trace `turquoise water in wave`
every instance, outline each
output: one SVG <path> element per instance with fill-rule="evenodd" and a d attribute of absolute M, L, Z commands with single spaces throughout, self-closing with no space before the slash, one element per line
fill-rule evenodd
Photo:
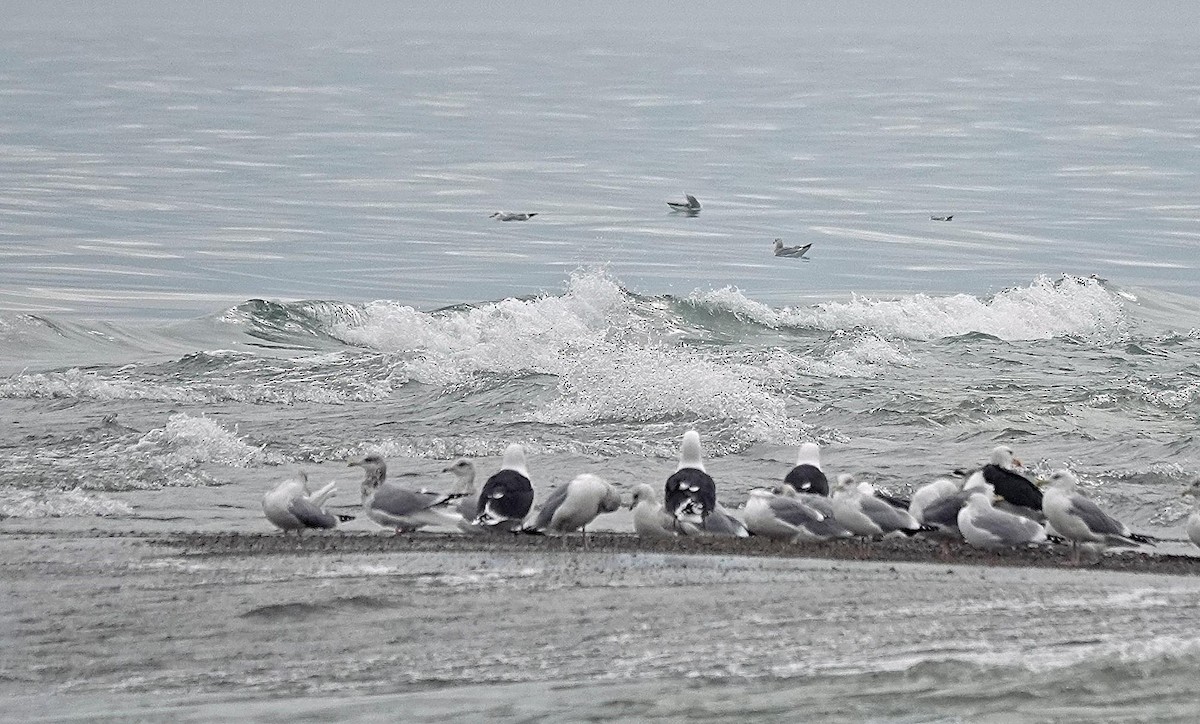
<path fill-rule="evenodd" d="M 509 16 L 470 6 L 451 12 L 355 3 L 333 15 L 301 3 L 286 15 L 216 3 L 195 9 L 126 3 L 96 11 L 80 5 L 10 9 L 0 33 L 0 426 L 0 525 L 11 530 L 154 530 L 267 531 L 258 503 L 269 484 L 304 468 L 314 480 L 340 480 L 347 507 L 358 490 L 345 458 L 379 449 L 403 483 L 450 487 L 445 462 L 469 455 L 490 473 L 508 441 L 525 443 L 538 496 L 582 471 L 599 472 L 623 488 L 666 479 L 684 429 L 700 429 L 722 500 L 732 507 L 788 470 L 800 441 L 821 441 L 827 466 L 903 493 L 952 468 L 980 464 L 995 444 L 1010 444 L 1036 475 L 1069 464 L 1091 495 L 1137 530 L 1178 539 L 1188 508 L 1178 492 L 1200 474 L 1197 416 L 1200 411 L 1200 200 L 1200 57 L 1194 51 L 1195 7 L 1165 2 L 1146 14 L 1120 4 L 1064 4 L 1050 23 L 1040 7 L 941 4 L 749 6 L 734 18 L 715 5 L 688 12 L 615 5 L 601 18 L 528 3 Z M 1100 654 L 1104 674 L 1150 696 L 1162 671 L 1197 668 L 1197 639 L 1146 616 L 1074 646 Z M 851 651 L 842 679 L 798 663 L 777 681 L 724 673 L 722 689 L 791 708 L 795 680 L 854 691 L 896 671 Z M 1027 675 L 1051 669 L 1062 691 L 1095 674 L 1028 648 Z M 913 665 L 942 679 L 960 663 L 931 647 Z M 635 673 L 629 696 L 662 699 L 661 672 Z M 814 245 L 805 261 L 772 257 L 772 238 Z M 696 217 L 670 213 L 665 202 L 695 193 L 705 207 Z M 925 721 L 904 703 L 875 702 L 882 717 Z M 539 212 L 524 224 L 487 218 L 499 210 Z M 1127 637 L 1155 643 L 1126 657 Z M 625 513 L 600 525 L 628 529 Z"/>

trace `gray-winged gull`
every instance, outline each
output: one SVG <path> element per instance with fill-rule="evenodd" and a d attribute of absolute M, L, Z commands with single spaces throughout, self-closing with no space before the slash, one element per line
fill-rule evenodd
<path fill-rule="evenodd" d="M 948 215 L 931 215 L 930 219 L 934 221 L 940 221 L 947 222 L 953 220 L 953 213 Z"/>
<path fill-rule="evenodd" d="M 1200 546 L 1200 496 L 1200 481 L 1194 481 L 1185 491 L 1185 495 L 1193 496 L 1193 503 L 1198 506 L 1189 516 L 1186 523 L 1186 531 L 1189 538 L 1195 545 Z"/>
<path fill-rule="evenodd" d="M 576 530 L 581 530 L 585 547 L 587 543 L 586 527 L 601 514 L 615 512 L 621 507 L 621 497 L 614 487 L 600 476 L 584 472 L 553 492 L 541 507 L 533 523 L 522 528 L 524 532 L 562 535 Z"/>
<path fill-rule="evenodd" d="M 672 202 L 668 201 L 667 204 L 673 211 L 684 212 L 693 215 L 697 213 L 701 210 L 701 204 L 695 197 L 689 194 L 685 194 L 686 202 Z"/>
<path fill-rule="evenodd" d="M 970 494 L 966 503 L 958 513 L 958 529 L 965 540 L 974 547 L 992 550 L 1046 542 L 1047 535 L 1043 525 L 1032 519 L 993 507 L 991 498 L 985 493 L 976 491 Z"/>
<path fill-rule="evenodd" d="M 500 221 L 526 221 L 537 215 L 538 212 L 527 213 L 525 212 L 513 212 L 499 211 L 490 215 L 490 218 L 494 218 Z"/>
<path fill-rule="evenodd" d="M 520 444 L 512 443 L 506 448 L 500 470 L 488 478 L 481 491 L 478 499 L 473 522 L 485 530 L 511 532 L 518 530 L 531 509 L 534 498 L 534 492 L 530 482 L 524 451 Z"/>
<path fill-rule="evenodd" d="M 993 448 L 989 462 L 980 471 L 987 483 L 992 485 L 996 494 L 1005 502 L 996 506 L 1017 514 L 1022 514 L 1039 521 L 1043 519 L 1043 493 L 1032 481 L 1017 472 L 1014 468 L 1022 464 L 1014 456 L 1013 450 L 1004 444 Z"/>
<path fill-rule="evenodd" d="M 784 246 L 782 238 L 775 238 L 773 244 L 773 252 L 776 257 L 799 258 L 804 257 L 811 247 L 812 243 L 790 247 Z"/>
<path fill-rule="evenodd" d="M 298 535 L 305 529 L 332 529 L 338 525 L 339 519 L 350 520 L 351 516 L 338 516 L 324 510 L 324 502 L 336 493 L 335 483 L 331 482 L 316 492 L 309 493 L 306 474 L 302 470 L 296 479 L 284 481 L 263 496 L 262 506 L 266 519 L 285 533 L 289 531 L 296 531 Z"/>
<path fill-rule="evenodd" d="M 825 496 L 829 496 L 829 487 L 828 480 L 821 466 L 820 449 L 816 442 L 807 442 L 800 445 L 795 465 L 785 476 L 784 482 L 800 493 L 807 493 Z"/>
<path fill-rule="evenodd" d="M 1062 469 L 1051 474 L 1043 503 L 1043 512 L 1056 533 L 1071 541 L 1073 548 L 1073 562 L 1078 563 L 1080 559 L 1079 546 L 1090 546 L 1102 551 L 1107 545 L 1135 545 L 1144 543 L 1153 545 L 1153 538 L 1132 532 L 1127 526 L 1108 515 L 1096 503 L 1077 492 L 1078 479 L 1070 470 Z"/>
<path fill-rule="evenodd" d="M 743 513 L 746 526 L 750 533 L 776 540 L 803 543 L 820 542 L 849 535 L 848 531 L 831 517 L 805 504 L 798 495 L 778 495 L 768 490 L 760 488 L 751 491 Z"/>
<path fill-rule="evenodd" d="M 458 488 L 456 492 L 461 493 L 462 497 L 455 508 L 464 521 L 471 522 L 474 518 L 478 500 L 478 491 L 475 484 L 476 469 L 472 461 L 465 459 L 460 459 L 451 465 L 444 468 L 442 472 L 453 474 L 458 481 Z"/>
<path fill-rule="evenodd" d="M 460 519 L 448 510 L 448 504 L 462 495 L 409 490 L 386 480 L 386 464 L 380 454 L 372 453 L 348 465 L 363 468 L 362 497 L 363 505 L 366 515 L 381 526 L 393 528 L 397 534 L 415 531 L 426 526 L 456 526 Z"/>
<path fill-rule="evenodd" d="M 873 486 L 857 483 L 851 475 L 843 474 L 838 477 L 833 494 L 833 510 L 836 521 L 856 535 L 867 537 L 880 537 L 897 531 L 910 536 L 927 529 L 917 522 L 912 515 L 873 495 Z"/>
<path fill-rule="evenodd" d="M 630 507 L 633 513 L 633 524 L 635 532 L 639 537 L 650 538 L 668 538 L 678 535 L 674 517 L 667 513 L 658 499 L 652 486 L 642 483 L 634 488 Z"/>

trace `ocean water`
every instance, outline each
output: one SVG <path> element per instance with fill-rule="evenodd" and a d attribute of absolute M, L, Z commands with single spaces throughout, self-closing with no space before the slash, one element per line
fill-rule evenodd
<path fill-rule="evenodd" d="M 953 468 L 982 463 L 995 444 L 1010 444 L 1035 475 L 1070 465 L 1088 493 L 1140 531 L 1178 539 L 1188 508 L 1179 491 L 1200 475 L 1200 340 L 1200 58 L 1194 50 L 1195 7 L 1167 2 L 1144 14 L 1119 4 L 1064 4 L 1055 23 L 1036 5 L 749 5 L 746 11 L 612 5 L 611 14 L 527 4 L 506 15 L 468 4 L 458 12 L 357 3 L 335 16 L 318 5 L 247 9 L 219 3 L 183 8 L 128 2 L 109 7 L 15 8 L 0 31 L 0 445 L 0 530 L 267 530 L 257 504 L 268 485 L 299 470 L 345 483 L 339 502 L 352 506 L 358 480 L 344 461 L 372 449 L 388 456 L 393 477 L 424 486 L 451 486 L 441 469 L 457 456 L 475 457 L 486 475 L 510 441 L 525 444 L 535 487 L 543 492 L 586 470 L 623 486 L 666 479 L 683 430 L 698 429 L 726 504 L 785 474 L 799 442 L 820 441 L 827 466 L 903 492 Z M 1142 637 L 1164 636 L 1163 655 L 1196 669 L 1195 645 L 1140 621 Z M 1166 666 L 1153 654 L 1114 658 L 1115 676 Z M 806 260 L 773 258 L 772 238 L 814 245 Z M 664 203 L 698 195 L 700 215 L 672 214 Z M 539 212 L 530 222 L 495 222 L 499 210 Z M 649 671 L 642 692 L 654 691 L 662 670 Z M 749 675 L 732 689 L 771 686 Z M 877 670 L 849 667 L 869 682 Z"/>

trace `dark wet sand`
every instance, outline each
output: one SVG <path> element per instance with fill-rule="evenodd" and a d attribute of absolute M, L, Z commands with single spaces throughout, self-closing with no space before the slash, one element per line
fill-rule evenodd
<path fill-rule="evenodd" d="M 483 551 L 498 552 L 576 551 L 598 553 L 647 553 L 768 557 L 1026 567 L 1073 568 L 1069 546 L 1058 545 L 994 552 L 983 551 L 962 543 L 951 544 L 946 552 L 929 540 L 894 538 L 874 542 L 841 541 L 819 544 L 789 544 L 761 539 L 705 538 L 643 539 L 631 534 L 609 533 L 591 534 L 586 548 L 578 535 L 561 538 L 524 535 L 481 536 L 429 533 L 404 536 L 381 534 L 309 534 L 303 537 L 278 534 L 243 534 L 182 533 L 162 536 L 144 536 L 155 544 L 177 547 L 187 555 L 237 555 L 282 553 L 467 552 Z M 1200 557 L 1159 554 L 1142 550 L 1110 549 L 1101 557 L 1084 553 L 1080 567 L 1087 569 L 1179 575 L 1200 575 Z"/>

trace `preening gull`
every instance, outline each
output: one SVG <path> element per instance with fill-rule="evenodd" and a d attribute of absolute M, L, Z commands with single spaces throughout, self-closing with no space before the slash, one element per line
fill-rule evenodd
<path fill-rule="evenodd" d="M 1017 514 L 1025 515 L 1039 521 L 1043 519 L 1043 493 L 1032 481 L 1014 470 L 1014 466 L 1020 466 L 1021 462 L 1014 457 L 1013 449 L 1002 444 L 993 449 L 989 462 L 980 471 L 986 482 L 992 485 L 997 495 L 1003 498 L 1004 503 L 995 506 Z"/>
<path fill-rule="evenodd" d="M 1186 489 L 1185 494 L 1193 497 L 1193 502 L 1198 506 L 1189 516 L 1186 523 L 1186 532 L 1191 541 L 1198 546 L 1200 546 L 1200 496 L 1200 481 L 1195 481 Z"/>
<path fill-rule="evenodd" d="M 781 238 L 775 238 L 773 244 L 774 255 L 779 257 L 798 258 L 804 257 L 811 247 L 812 243 L 796 246 L 789 247 L 785 246 Z"/>
<path fill-rule="evenodd" d="M 473 522 L 486 530 L 512 532 L 519 529 L 532 506 L 534 494 L 530 481 L 523 448 L 518 443 L 512 443 L 506 448 L 500 470 L 488 478 L 481 491 L 478 499 Z"/>
<path fill-rule="evenodd" d="M 696 430 L 689 430 L 683 435 L 680 451 L 680 461 L 675 473 L 670 476 L 665 485 L 664 508 L 675 520 L 675 529 L 686 535 L 722 535 L 742 537 L 749 535 L 744 525 L 717 504 L 716 486 L 712 477 L 707 473 L 703 461 L 700 439 Z"/>
<path fill-rule="evenodd" d="M 555 490 L 542 506 L 534 522 L 522 531 L 549 534 L 562 534 L 581 529 L 585 545 L 587 541 L 586 526 L 603 513 L 612 513 L 621 507 L 621 497 L 612 485 L 596 474 L 583 473 Z"/>
<path fill-rule="evenodd" d="M 305 529 L 331 529 L 336 527 L 340 519 L 345 520 L 352 520 L 352 516 L 338 516 L 324 510 L 324 502 L 336 493 L 335 483 L 331 482 L 314 493 L 309 493 L 306 474 L 301 470 L 297 479 L 283 481 L 263 497 L 262 506 L 265 515 L 271 523 L 285 532 L 296 531 L 298 535 Z"/>
<path fill-rule="evenodd" d="M 969 495 L 966 505 L 962 507 L 958 514 L 958 529 L 966 541 L 972 546 L 990 550 L 1042 543 L 1048 539 L 1044 526 L 1030 518 L 994 508 L 990 497 L 985 493 L 976 491 Z"/>
<path fill-rule="evenodd" d="M 762 488 L 752 490 L 744 510 L 745 524 L 750 533 L 772 539 L 803 543 L 820 542 L 850 534 L 832 518 L 805 504 L 798 495 L 780 495 Z"/>
<path fill-rule="evenodd" d="M 363 469 L 362 495 L 363 505 L 366 515 L 381 526 L 395 529 L 396 534 L 415 531 L 426 526 L 456 526 L 460 519 L 448 510 L 448 504 L 463 496 L 453 493 L 448 494 L 409 490 L 386 480 L 386 464 L 380 454 L 372 453 L 359 460 L 350 462 L 349 466 L 357 466 Z"/>
<path fill-rule="evenodd" d="M 634 529 L 638 536 L 646 538 L 665 538 L 677 536 L 674 517 L 667 513 L 657 498 L 653 488 L 647 484 L 643 483 L 636 486 L 633 491 L 630 507 L 633 512 L 633 519 Z"/>
<path fill-rule="evenodd" d="M 525 212 L 513 212 L 499 211 L 490 215 L 490 218 L 494 218 L 500 221 L 526 221 L 537 215 L 538 212 L 527 213 Z"/>
<path fill-rule="evenodd" d="M 695 197 L 689 194 L 685 194 L 686 202 L 672 202 L 668 201 L 667 204 L 673 211 L 684 212 L 694 215 L 701 210 L 701 204 Z"/>
<path fill-rule="evenodd" d="M 1043 505 L 1045 515 L 1055 532 L 1072 542 L 1074 563 L 1078 563 L 1080 558 L 1079 545 L 1091 546 L 1101 551 L 1108 545 L 1135 545 L 1144 543 L 1153 545 L 1154 538 L 1134 533 L 1127 526 L 1108 515 L 1094 502 L 1077 492 L 1078 478 L 1070 470 L 1062 469 L 1051 474 Z"/>
<path fill-rule="evenodd" d="M 825 496 L 829 496 L 829 486 L 827 478 L 821 467 L 820 452 L 819 446 L 813 442 L 807 442 L 800 445 L 795 465 L 785 477 L 784 483 L 790 486 L 798 492 Z"/>
<path fill-rule="evenodd" d="M 868 537 L 879 537 L 898 531 L 910 536 L 929 528 L 922 526 L 906 510 L 902 510 L 871 494 L 874 488 L 856 482 L 852 476 L 844 474 L 839 476 L 832 498 L 834 515 L 837 522 L 856 535 Z"/>

